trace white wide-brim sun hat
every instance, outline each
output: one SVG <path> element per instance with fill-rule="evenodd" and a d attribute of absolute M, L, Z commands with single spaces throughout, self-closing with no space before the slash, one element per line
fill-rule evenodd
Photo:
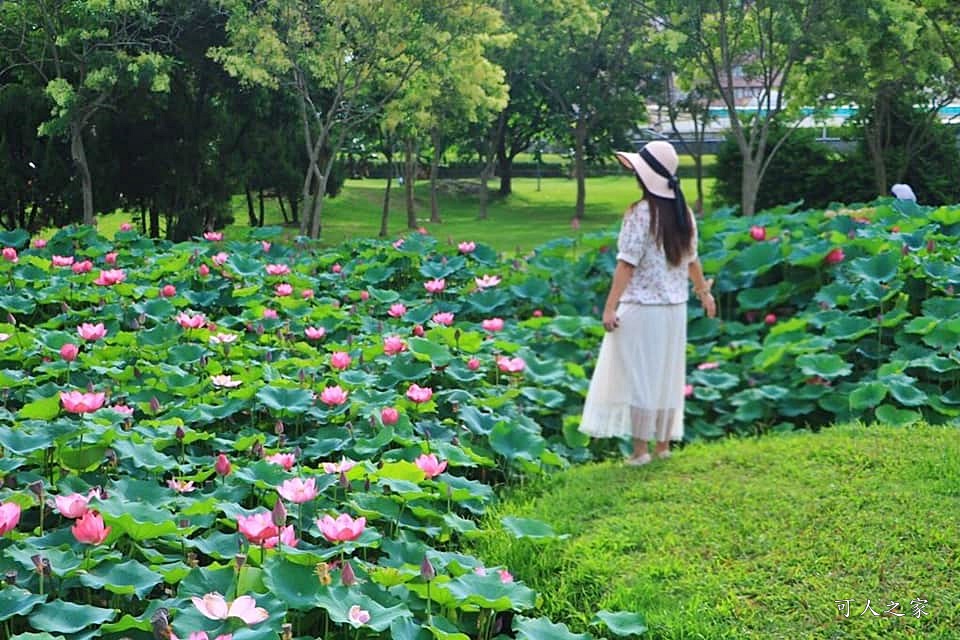
<path fill-rule="evenodd" d="M 627 152 L 615 152 L 615 156 L 624 167 L 633 171 L 640 179 L 648 191 L 654 195 L 671 200 L 676 197 L 674 190 L 670 187 L 668 178 L 660 175 L 651 168 L 639 153 Z M 678 156 L 672 144 L 666 141 L 650 141 L 643 149 L 648 151 L 671 175 L 675 175 L 679 164 Z"/>

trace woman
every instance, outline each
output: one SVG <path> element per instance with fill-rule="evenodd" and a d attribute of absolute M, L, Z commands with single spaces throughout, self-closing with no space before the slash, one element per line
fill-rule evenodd
<path fill-rule="evenodd" d="M 684 398 L 688 277 L 692 280 L 694 289 L 709 318 L 716 315 L 716 303 L 710 291 L 712 281 L 705 280 L 697 252 L 697 232 L 695 219 L 685 203 L 676 174 L 679 159 L 672 145 L 664 141 L 649 142 L 639 153 L 616 152 L 619 162 L 635 173 L 644 196 L 626 211 L 618 239 L 617 263 L 603 314 L 605 335 L 585 403 L 580 430 L 595 437 L 633 437 L 633 453 L 626 463 L 634 466 L 650 463 L 649 441 L 655 440 L 654 457 L 665 458 L 670 455 L 670 440 L 682 440 Z"/>

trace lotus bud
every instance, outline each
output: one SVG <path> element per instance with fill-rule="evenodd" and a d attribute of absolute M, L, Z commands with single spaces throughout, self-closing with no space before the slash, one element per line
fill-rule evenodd
<path fill-rule="evenodd" d="M 182 441 L 185 437 L 185 432 L 182 426 L 178 426 L 175 431 L 175 438 L 180 441 Z"/>
<path fill-rule="evenodd" d="M 138 367 L 134 367 L 134 374 L 135 378 L 139 378 L 142 376 L 141 372 Z"/>
<path fill-rule="evenodd" d="M 301 384 L 305 382 L 306 376 L 305 371 L 301 368 L 298 375 L 299 381 Z"/>
<path fill-rule="evenodd" d="M 282 449 L 285 445 L 285 436 L 282 434 L 278 436 L 278 447 Z"/>
<path fill-rule="evenodd" d="M 287 517 L 287 512 L 282 500 L 278 499 L 273 508 L 271 513 L 273 522 L 277 527 L 281 527 L 285 526 Z"/>
<path fill-rule="evenodd" d="M 205 368 L 206 367 L 208 363 L 208 359 L 206 355 L 201 356 L 201 357 L 199 361 L 201 368 Z"/>
<path fill-rule="evenodd" d="M 42 502 L 44 491 L 44 486 L 42 481 L 38 480 L 28 485 L 29 490 L 35 494 Z"/>
<path fill-rule="evenodd" d="M 932 252 L 935 250 L 936 246 L 935 240 L 931 239 L 927 241 L 927 243 L 926 247 L 928 252 Z"/>
<path fill-rule="evenodd" d="M 435 570 L 431 563 L 426 555 L 425 555 L 423 560 L 421 564 L 420 571 L 422 577 L 428 582 L 434 579 L 436 575 Z"/>
<path fill-rule="evenodd" d="M 16 326 L 17 325 L 17 321 L 15 317 L 12 313 L 8 313 L 7 318 L 7 322 L 12 325 Z"/>
<path fill-rule="evenodd" d="M 341 580 L 344 586 L 349 587 L 357 583 L 357 578 L 355 573 L 349 560 L 345 560 L 344 565 L 341 571 Z"/>
<path fill-rule="evenodd" d="M 247 559 L 247 555 L 243 553 L 239 553 L 235 555 L 235 564 L 238 571 L 244 567 L 246 563 Z"/>
<path fill-rule="evenodd" d="M 152 396 L 149 402 L 149 407 L 153 413 L 158 413 L 161 407 L 160 403 L 156 396 Z"/>
<path fill-rule="evenodd" d="M 251 447 L 251 456 L 257 459 L 261 459 L 265 456 L 265 452 L 263 444 L 259 439 Z"/>
<path fill-rule="evenodd" d="M 266 362 L 272 362 L 272 351 L 267 351 L 264 357 Z"/>
<path fill-rule="evenodd" d="M 294 448 L 293 453 L 294 454 L 296 459 L 299 460 L 302 458 L 302 449 L 298 446 Z"/>
<path fill-rule="evenodd" d="M 130 326 L 131 330 L 136 331 L 137 331 L 141 328 L 141 324 L 136 318 L 132 318 L 130 322 Z"/>
<path fill-rule="evenodd" d="M 282 420 L 278 420 L 275 425 L 275 434 L 280 435 L 284 434 L 285 430 L 284 424 Z"/>
<path fill-rule="evenodd" d="M 910 247 L 906 244 L 904 244 L 901 249 L 901 252 L 903 256 L 909 255 L 910 251 Z"/>
<path fill-rule="evenodd" d="M 371 485 L 369 477 L 367 477 L 364 482 L 364 491 L 365 493 L 369 493 Z"/>
<path fill-rule="evenodd" d="M 459 446 L 459 437 L 455 435 L 451 438 L 451 443 L 455 446 Z"/>
<path fill-rule="evenodd" d="M 180 529 L 185 529 L 189 528 L 190 524 L 190 523 L 189 519 L 184 518 L 180 518 L 178 522 L 178 525 Z"/>
<path fill-rule="evenodd" d="M 65 303 L 67 302 L 61 302 L 61 309 L 62 313 L 66 314 L 70 312 L 71 311 L 70 307 Z"/>
<path fill-rule="evenodd" d="M 339 474 L 339 483 L 341 487 L 346 490 L 350 488 L 350 484 L 348 479 L 346 477 L 345 473 L 341 470 Z"/>
<path fill-rule="evenodd" d="M 18 576 L 18 572 L 14 569 L 6 571 L 4 581 L 5 579 L 6 584 L 13 586 L 16 585 L 17 580 Z"/>

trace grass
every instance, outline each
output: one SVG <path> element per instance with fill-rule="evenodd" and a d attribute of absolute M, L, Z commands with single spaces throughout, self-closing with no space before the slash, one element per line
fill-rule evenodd
<path fill-rule="evenodd" d="M 543 595 L 542 613 L 584 632 L 594 613 L 602 609 L 635 611 L 645 615 L 650 639 L 835 639 L 956 638 L 960 622 L 960 559 L 956 537 L 960 526 L 960 441 L 956 428 L 923 426 L 912 428 L 845 426 L 826 430 L 690 445 L 669 459 L 636 469 L 614 462 L 577 466 L 510 495 L 491 519 L 509 515 L 541 519 L 570 538 L 541 544 L 512 538 L 495 529 L 479 538 L 473 550 L 490 565 L 501 564 Z M 926 599 L 928 616 L 913 617 L 911 600 Z M 852 599 L 850 617 L 841 616 L 835 601 Z M 899 602 L 903 617 L 883 615 L 892 600 Z M 861 615 L 868 601 L 881 616 Z"/>
<path fill-rule="evenodd" d="M 524 253 L 550 240 L 575 235 L 571 225 L 576 197 L 576 182 L 568 179 L 544 179 L 538 192 L 536 178 L 518 178 L 513 181 L 514 193 L 506 198 L 496 198 L 490 203 L 487 220 L 478 220 L 478 197 L 471 195 L 442 195 L 440 202 L 442 223 L 431 225 L 428 183 L 418 182 L 415 192 L 419 223 L 443 241 L 471 240 L 486 243 L 501 251 Z M 373 237 L 378 234 L 385 180 L 349 180 L 339 196 L 324 203 L 322 239 L 323 245 L 332 246 L 349 239 Z M 629 175 L 588 178 L 585 216 L 580 229 L 581 233 L 616 227 L 626 207 L 639 196 L 636 183 Z M 394 238 L 406 232 L 406 213 L 402 190 L 395 184 L 392 192 L 389 237 Z M 227 237 L 244 237 L 249 227 L 245 197 L 235 196 L 232 203 L 235 221 L 226 231 Z M 99 217 L 98 228 L 110 238 L 131 217 L 123 212 Z M 282 217 L 274 199 L 267 203 L 266 220 L 267 225 L 282 224 Z M 695 184 L 687 179 L 683 187 L 690 203 L 695 199 Z M 287 228 L 287 238 L 296 235 L 297 229 Z M 705 188 L 708 194 L 712 188 L 712 181 L 706 181 Z"/>

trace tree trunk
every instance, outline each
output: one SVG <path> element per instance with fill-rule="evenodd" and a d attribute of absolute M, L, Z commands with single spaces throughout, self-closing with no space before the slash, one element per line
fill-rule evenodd
<path fill-rule="evenodd" d="M 258 194 L 259 200 L 259 227 L 265 227 L 265 198 L 264 193 L 262 189 L 260 189 Z"/>
<path fill-rule="evenodd" d="M 390 201 L 392 181 L 392 171 L 388 175 L 384 194 L 381 218 L 379 233 L 379 237 L 384 238 L 388 236 L 388 222 L 390 207 Z"/>
<path fill-rule="evenodd" d="M 155 204 L 149 208 L 149 224 L 150 228 L 149 233 L 150 237 L 156 239 L 160 239 L 159 224 L 159 210 Z"/>
<path fill-rule="evenodd" d="M 441 223 L 438 200 L 438 181 L 439 165 L 442 155 L 443 150 L 442 145 L 442 136 L 438 127 L 434 127 L 431 134 L 433 149 L 430 171 L 430 186 L 431 212 L 430 223 Z"/>
<path fill-rule="evenodd" d="M 584 120 L 579 119 L 576 127 L 574 131 L 574 144 L 575 162 L 574 171 L 577 184 L 577 195 L 575 213 L 575 218 L 581 221 L 584 217 L 585 209 L 585 174 L 586 170 L 585 159 L 586 138 L 588 131 Z"/>
<path fill-rule="evenodd" d="M 79 122 L 70 122 L 71 140 L 71 152 L 72 158 L 80 175 L 82 192 L 83 208 L 83 225 L 94 225 L 93 194 L 92 180 L 85 152 L 82 127 Z"/>
<path fill-rule="evenodd" d="M 256 218 L 252 191 L 249 186 L 245 184 L 244 187 L 247 203 L 249 226 L 253 227 L 257 226 L 257 218 Z"/>
<path fill-rule="evenodd" d="M 507 153 L 505 139 L 506 137 L 505 132 L 501 132 L 497 146 L 497 163 L 500 180 L 499 194 L 504 197 L 509 196 L 512 192 L 512 170 L 513 156 Z"/>
<path fill-rule="evenodd" d="M 703 180 L 703 159 L 702 154 L 698 153 L 693 157 L 695 166 L 695 175 L 697 198 L 694 208 L 695 215 L 703 215 L 704 205 Z"/>
<path fill-rule="evenodd" d="M 284 224 L 289 224 L 290 220 L 288 219 L 288 215 L 284 204 L 284 200 L 282 195 L 278 193 L 276 196 L 281 213 L 283 218 Z"/>
<path fill-rule="evenodd" d="M 407 225 L 409 229 L 417 229 L 419 225 L 417 224 L 415 203 L 414 196 L 414 185 L 416 177 L 416 152 L 414 140 L 409 139 L 405 141 L 404 182 L 406 200 L 407 216 Z"/>
<path fill-rule="evenodd" d="M 488 219 L 488 211 L 489 191 L 488 187 L 489 173 L 484 166 L 481 171 L 480 178 L 481 189 L 480 190 L 479 217 L 480 220 L 484 220 Z"/>
<path fill-rule="evenodd" d="M 753 216 L 755 212 L 759 186 L 759 176 L 760 164 L 754 160 L 748 160 L 749 155 L 744 153 L 743 171 L 741 184 L 742 188 L 741 197 L 742 215 L 747 216 Z"/>

